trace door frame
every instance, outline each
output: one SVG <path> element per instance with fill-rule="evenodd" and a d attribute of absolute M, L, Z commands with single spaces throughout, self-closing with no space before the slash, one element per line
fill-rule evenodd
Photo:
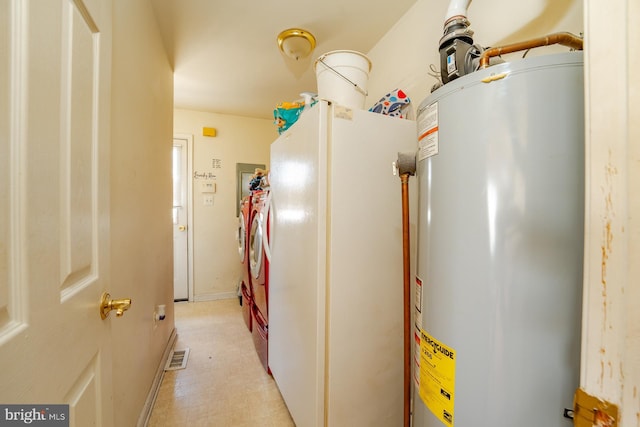
<path fill-rule="evenodd" d="M 187 147 L 187 207 L 188 211 L 187 216 L 187 257 L 188 263 L 187 267 L 188 275 L 188 302 L 194 302 L 194 283 L 193 279 L 194 271 L 193 259 L 194 253 L 194 248 L 193 243 L 194 235 L 192 226 L 193 224 L 193 142 L 194 138 L 192 134 L 188 134 L 174 133 L 173 139 L 185 140 Z"/>

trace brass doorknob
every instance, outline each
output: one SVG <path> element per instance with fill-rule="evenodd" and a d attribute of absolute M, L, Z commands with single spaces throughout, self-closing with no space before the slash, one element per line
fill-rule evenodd
<path fill-rule="evenodd" d="M 184 225 L 180 225 L 178 228 L 179 231 L 184 231 L 186 230 L 186 226 Z"/>
<path fill-rule="evenodd" d="M 105 291 L 102 295 L 100 303 L 100 313 L 102 320 L 106 319 L 109 315 L 110 311 L 116 310 L 116 316 L 121 317 L 125 311 L 129 309 L 131 305 L 131 299 L 116 299 L 112 300 L 110 295 Z"/>

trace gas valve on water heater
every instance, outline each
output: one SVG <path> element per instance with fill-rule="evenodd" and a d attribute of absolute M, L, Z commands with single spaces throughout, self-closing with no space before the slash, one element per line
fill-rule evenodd
<path fill-rule="evenodd" d="M 439 46 L 441 70 L 441 76 L 443 84 L 470 73 L 476 70 L 479 56 L 482 52 L 482 48 L 473 44 L 473 32 L 469 27 L 470 23 L 465 16 L 458 16 L 452 18 L 445 23 L 444 33 Z"/>
<path fill-rule="evenodd" d="M 484 49 L 478 45 L 474 44 L 473 37 L 474 32 L 470 28 L 470 23 L 466 16 L 467 9 L 472 0 L 453 0 L 448 10 L 444 25 L 443 34 L 439 42 L 440 64 L 440 73 L 443 85 L 478 69 L 479 58 Z"/>

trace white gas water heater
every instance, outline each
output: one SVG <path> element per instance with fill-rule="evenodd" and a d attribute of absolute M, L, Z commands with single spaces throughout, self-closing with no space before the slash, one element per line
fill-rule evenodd
<path fill-rule="evenodd" d="M 580 38 L 564 32 L 502 48 L 484 49 L 474 45 L 465 15 L 469 1 L 453 3 L 445 23 L 445 33 L 440 42 L 442 85 L 420 104 L 417 116 L 419 144 L 417 167 L 419 195 L 418 248 L 415 284 L 414 349 L 412 423 L 414 427 L 572 427 L 572 402 L 579 382 L 583 257 L 584 161 L 583 57 Z M 495 64 L 497 55 L 553 43 L 563 44 L 575 50 Z"/>

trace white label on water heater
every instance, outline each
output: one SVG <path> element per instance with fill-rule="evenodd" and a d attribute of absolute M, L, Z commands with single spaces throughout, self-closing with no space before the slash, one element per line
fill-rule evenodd
<path fill-rule="evenodd" d="M 422 330 L 422 303 L 423 291 L 422 280 L 416 276 L 415 281 L 415 302 L 414 321 L 415 325 L 418 330 Z"/>
<path fill-rule="evenodd" d="M 418 312 L 421 312 L 422 308 L 422 280 L 418 277 L 416 275 L 415 302 L 415 307 Z"/>
<path fill-rule="evenodd" d="M 414 368 L 413 370 L 414 380 L 416 388 L 419 388 L 420 384 L 420 371 L 421 349 L 421 342 L 420 333 L 421 327 L 420 329 L 414 329 Z"/>
<path fill-rule="evenodd" d="M 455 53 L 453 53 L 447 56 L 447 71 L 449 75 L 450 75 L 455 72 L 457 68 L 456 63 L 455 57 Z"/>
<path fill-rule="evenodd" d="M 418 138 L 419 144 L 418 161 L 421 161 L 427 158 L 438 154 L 439 149 L 438 142 L 438 103 L 435 102 L 422 111 L 418 118 Z"/>

